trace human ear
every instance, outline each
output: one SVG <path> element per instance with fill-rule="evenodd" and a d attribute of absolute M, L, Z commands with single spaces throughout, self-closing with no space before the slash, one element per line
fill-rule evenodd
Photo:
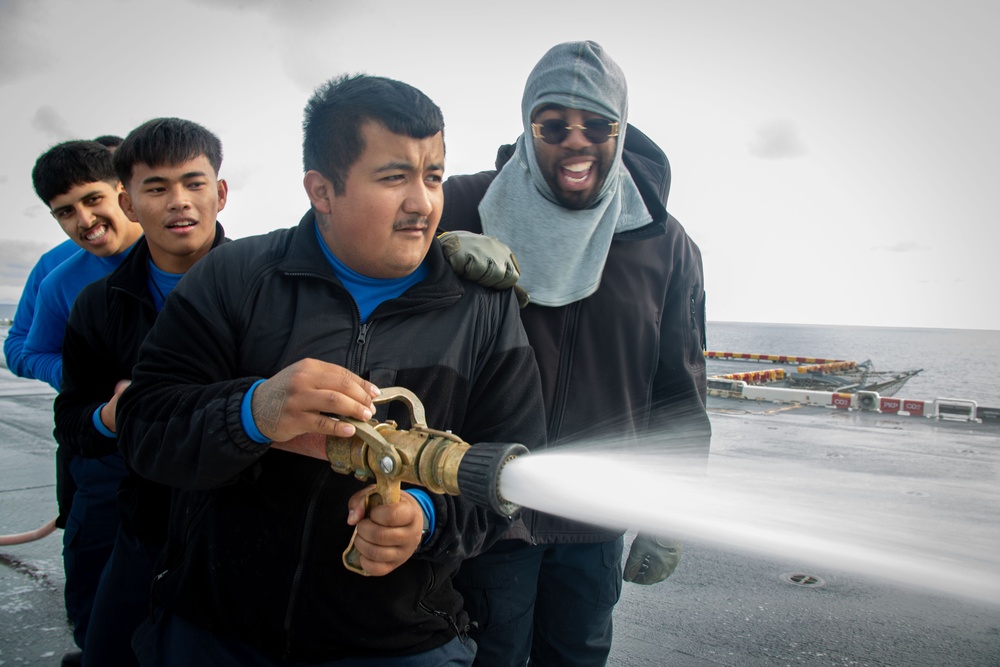
<path fill-rule="evenodd" d="M 303 183 L 308 196 L 313 207 L 318 213 L 326 214 L 330 214 L 332 210 L 332 206 L 331 201 L 334 195 L 332 183 L 318 171 L 311 170 L 306 172 Z"/>
<path fill-rule="evenodd" d="M 135 222 L 139 222 L 134 210 L 133 203 L 127 191 L 124 190 L 120 190 L 118 195 L 120 207 L 130 221 Z"/>
<path fill-rule="evenodd" d="M 224 209 L 228 195 L 228 184 L 223 178 L 217 181 L 218 204 L 217 211 L 221 211 Z"/>

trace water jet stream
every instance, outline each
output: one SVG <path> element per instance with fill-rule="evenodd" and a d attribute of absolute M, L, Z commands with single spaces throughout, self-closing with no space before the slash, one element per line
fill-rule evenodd
<path fill-rule="evenodd" d="M 523 506 L 590 523 L 675 537 L 689 543 L 706 542 L 734 550 L 853 572 L 906 585 L 1000 604 L 1000 531 L 996 528 L 1000 509 L 1000 492 L 994 482 L 939 483 L 863 473 L 816 470 L 782 461 L 754 462 L 713 457 L 707 472 L 662 452 L 596 451 L 592 448 L 547 450 L 513 460 L 501 471 L 500 492 L 503 497 Z"/>

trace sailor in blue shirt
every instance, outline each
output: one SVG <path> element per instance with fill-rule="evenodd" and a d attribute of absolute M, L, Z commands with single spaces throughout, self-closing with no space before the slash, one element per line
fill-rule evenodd
<path fill-rule="evenodd" d="M 32 175 L 35 191 L 71 240 L 86 252 L 75 254 L 54 268 L 41 282 L 34 304 L 34 315 L 24 343 L 23 360 L 30 375 L 60 389 L 62 374 L 62 340 L 73 301 L 85 285 L 105 275 L 118 266 L 142 234 L 141 226 L 127 217 L 119 205 L 119 194 L 123 190 L 113 166 L 110 150 L 99 143 L 91 141 L 70 141 L 52 147 L 36 160 Z M 65 529 L 63 557 L 66 575 L 65 596 L 67 615 L 74 626 L 74 639 L 82 649 L 99 577 L 112 548 L 118 524 L 115 492 L 126 471 L 122 462 L 75 458 L 66 447 L 57 448 L 57 492 L 60 514 L 56 524 Z"/>

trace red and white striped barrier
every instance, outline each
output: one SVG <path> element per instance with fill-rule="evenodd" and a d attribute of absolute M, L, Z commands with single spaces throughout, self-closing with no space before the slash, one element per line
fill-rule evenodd
<path fill-rule="evenodd" d="M 708 395 L 719 397 L 829 407 L 840 409 L 896 414 L 906 416 L 977 422 L 984 420 L 1000 420 L 1000 409 L 980 407 L 976 401 L 966 399 L 938 398 L 930 401 L 882 396 L 875 392 L 844 393 L 758 386 L 737 379 L 714 377 L 709 380 Z"/>

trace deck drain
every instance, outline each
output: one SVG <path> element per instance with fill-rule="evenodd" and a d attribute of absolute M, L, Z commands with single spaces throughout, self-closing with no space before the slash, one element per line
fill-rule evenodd
<path fill-rule="evenodd" d="M 781 575 L 781 580 L 794 585 L 804 587 L 821 587 L 825 585 L 825 582 L 820 578 L 815 576 L 802 573 L 790 573 Z"/>

